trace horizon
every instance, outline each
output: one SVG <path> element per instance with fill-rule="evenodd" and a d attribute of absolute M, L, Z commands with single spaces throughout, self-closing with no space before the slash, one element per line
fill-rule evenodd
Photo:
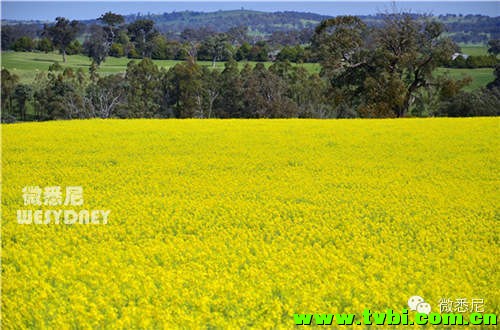
<path fill-rule="evenodd" d="M 394 2 L 399 10 L 420 14 L 443 15 L 449 14 L 462 15 L 482 15 L 495 17 L 500 15 L 500 4 L 496 1 L 460 1 L 456 2 L 446 1 L 431 2 L 427 1 L 317 1 L 310 2 L 284 1 L 273 1 L 269 2 L 257 1 L 201 1 L 169 2 L 149 1 L 145 2 L 127 1 L 121 2 L 109 1 L 1 1 L 1 20 L 38 21 L 52 21 L 58 16 L 63 16 L 70 19 L 83 20 L 95 19 L 105 12 L 110 11 L 123 15 L 133 15 L 137 14 L 146 15 L 152 15 L 185 11 L 206 12 L 211 12 L 237 10 L 250 10 L 264 12 L 275 12 L 282 11 L 305 12 L 330 16 L 334 16 L 350 14 L 355 15 L 374 15 L 391 9 Z"/>

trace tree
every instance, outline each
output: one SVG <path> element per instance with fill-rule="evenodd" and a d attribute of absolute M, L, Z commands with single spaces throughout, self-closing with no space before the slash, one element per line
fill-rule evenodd
<path fill-rule="evenodd" d="M 1 69 L 1 101 L 2 113 L 5 112 L 12 115 L 13 113 L 13 102 L 14 92 L 17 85 L 19 81 L 19 77 L 15 74 L 11 74 L 7 69 Z"/>
<path fill-rule="evenodd" d="M 322 75 L 331 82 L 331 93 L 337 104 L 348 102 L 350 107 L 356 107 L 362 115 L 370 117 L 404 117 L 415 100 L 415 96 L 424 88 L 434 83 L 435 77 L 431 74 L 437 66 L 447 61 L 458 48 L 450 39 L 442 37 L 443 26 L 435 21 L 415 20 L 408 13 L 383 14 L 384 22 L 382 26 L 369 30 L 359 18 L 348 16 L 342 16 L 322 22 L 316 30 L 313 40 L 313 48 L 322 65 Z"/>
<path fill-rule="evenodd" d="M 215 67 L 216 62 L 228 57 L 231 54 L 229 50 L 228 38 L 226 34 L 222 33 L 208 38 L 203 42 L 200 50 L 198 55 L 201 59 L 202 54 L 206 53 L 206 54 L 212 62 L 212 66 Z"/>
<path fill-rule="evenodd" d="M 47 81 L 40 87 L 35 90 L 35 106 L 41 119 L 61 119 L 84 118 L 84 82 L 81 78 L 79 73 L 76 75 L 72 69 L 66 68 L 62 73 L 53 71 L 49 72 Z"/>
<path fill-rule="evenodd" d="M 370 51 L 365 41 L 365 36 L 367 33 L 367 27 L 359 18 L 351 16 L 339 16 L 337 18 L 326 20 L 316 27 L 314 35 L 312 39 L 312 49 L 315 56 L 321 64 L 321 76 L 327 79 L 329 83 L 329 88 L 328 95 L 333 107 L 341 106 L 347 108 L 354 108 L 358 107 L 360 102 L 359 95 L 362 95 L 363 84 L 368 71 L 366 67 L 369 62 L 369 57 Z"/>
<path fill-rule="evenodd" d="M 50 38 L 54 46 L 58 47 L 61 53 L 63 58 L 63 62 L 66 62 L 66 50 L 76 36 L 79 31 L 79 22 L 75 20 L 71 21 L 63 17 L 57 17 L 55 25 L 44 25 L 44 34 Z"/>
<path fill-rule="evenodd" d="M 135 48 L 140 52 L 143 57 L 150 57 L 153 49 L 153 38 L 159 34 L 154 28 L 154 21 L 145 19 L 140 19 L 128 25 L 127 29 L 132 42 L 135 44 Z"/>
<path fill-rule="evenodd" d="M 228 118 L 242 117 L 243 105 L 242 99 L 243 97 L 243 84 L 240 73 L 238 69 L 238 63 L 232 59 L 229 59 L 229 61 L 225 63 L 225 67 L 220 76 L 220 87 L 221 95 L 216 101 L 217 114 L 221 117 L 230 117 Z"/>
<path fill-rule="evenodd" d="M 109 56 L 116 57 L 123 57 L 125 54 L 123 45 L 118 43 L 113 43 L 110 48 L 109 52 Z"/>
<path fill-rule="evenodd" d="M 495 88 L 500 89 L 500 64 L 497 64 L 495 67 L 494 73 L 495 77 L 494 81 L 490 82 L 487 86 L 488 89 L 492 89 Z"/>
<path fill-rule="evenodd" d="M 364 65 L 367 54 L 365 39 L 364 37 L 367 32 L 367 27 L 359 18 L 352 16 L 341 16 L 323 21 L 316 27 L 314 35 L 312 39 L 312 46 L 322 66 L 324 76 L 331 76 L 344 71 L 348 71 L 354 68 Z"/>
<path fill-rule="evenodd" d="M 461 92 L 452 99 L 442 103 L 441 110 L 442 115 L 453 117 L 489 116 L 500 116 L 500 88 L 486 89 L 484 88 L 479 90 L 471 92 Z"/>
<path fill-rule="evenodd" d="M 276 74 L 266 69 L 262 63 L 257 63 L 250 75 L 245 77 L 243 99 L 244 100 L 246 116 L 260 118 L 284 118 L 295 117 L 299 114 L 297 107 L 287 95 L 287 87 L 283 79 Z"/>
<path fill-rule="evenodd" d="M 264 62 L 269 60 L 268 55 L 269 49 L 266 42 L 264 41 L 258 41 L 252 48 L 250 52 L 249 59 L 250 60 Z"/>
<path fill-rule="evenodd" d="M 91 27 L 90 35 L 86 39 L 83 45 L 84 53 L 89 57 L 99 66 L 104 61 L 108 54 L 111 46 L 108 40 L 107 35 L 104 29 L 105 28 L 95 25 Z"/>
<path fill-rule="evenodd" d="M 281 61 L 285 61 L 287 60 L 292 62 L 296 62 L 303 61 L 304 57 L 304 49 L 299 45 L 293 46 L 295 47 L 287 46 L 283 47 L 277 56 L 277 60 Z"/>
<path fill-rule="evenodd" d="M 109 11 L 104 14 L 100 16 L 99 20 L 100 20 L 108 26 L 114 28 L 119 26 L 123 24 L 125 21 L 124 17 L 122 15 L 113 13 Z"/>
<path fill-rule="evenodd" d="M 221 80 L 220 82 L 221 76 L 219 70 L 212 70 L 206 67 L 203 67 L 201 77 L 202 81 L 201 86 L 202 93 L 201 97 L 203 98 L 201 110 L 198 115 L 199 118 L 212 118 L 214 115 L 214 103 L 220 96 L 221 89 L 220 88 Z"/>
<path fill-rule="evenodd" d="M 3 25 L 1 29 L 1 49 L 10 49 L 11 45 L 17 40 L 17 36 L 14 27 L 10 25 Z"/>
<path fill-rule="evenodd" d="M 178 118 L 188 118 L 198 116 L 204 113 L 203 109 L 202 94 L 202 84 L 203 84 L 201 72 L 202 70 L 200 66 L 191 57 L 185 62 L 177 64 L 168 71 L 168 93 L 170 97 L 169 102 L 174 105 L 174 115 Z"/>
<path fill-rule="evenodd" d="M 165 37 L 159 34 L 153 38 L 152 41 L 152 49 L 151 58 L 154 59 L 158 59 L 162 60 L 169 59 L 169 57 L 171 57 L 169 46 L 167 41 Z"/>
<path fill-rule="evenodd" d="M 66 49 L 66 54 L 68 55 L 72 55 L 83 54 L 83 45 L 77 40 L 73 40 Z"/>
<path fill-rule="evenodd" d="M 435 79 L 432 74 L 439 65 L 448 61 L 452 54 L 457 50 L 457 46 L 448 38 L 443 38 L 442 34 L 444 30 L 443 25 L 434 21 L 421 22 L 414 19 L 408 14 L 391 14 L 385 16 L 385 26 L 376 33 L 378 44 L 378 51 L 383 67 L 387 87 L 401 90 L 401 98 L 396 95 L 389 95 L 389 98 L 384 100 L 390 109 L 399 117 L 404 117 L 414 100 L 415 95 L 418 90 L 430 85 Z"/>
<path fill-rule="evenodd" d="M 57 106 L 63 109 L 59 109 L 60 113 L 56 115 L 61 115 L 68 119 L 79 118 L 88 118 L 89 116 L 86 108 L 85 107 L 85 91 L 87 83 L 83 68 L 79 68 L 76 72 L 69 68 L 65 68 L 62 74 L 59 74 L 57 78 L 62 84 L 62 93 L 56 99 Z"/>
<path fill-rule="evenodd" d="M 188 57 L 195 59 L 197 58 L 198 48 L 200 40 L 204 40 L 212 34 L 210 32 L 204 29 L 196 30 L 190 28 L 186 28 L 181 32 L 180 38 L 186 45 L 186 49 Z"/>
<path fill-rule="evenodd" d="M 127 85 L 126 92 L 126 104 L 124 116 L 135 118 L 150 118 L 159 115 L 162 109 L 163 103 L 163 96 L 164 92 L 162 86 L 163 74 L 153 62 L 151 59 L 145 58 L 137 64 L 134 60 L 128 63 L 125 77 Z"/>
<path fill-rule="evenodd" d="M 26 102 L 30 99 L 31 99 L 33 95 L 33 91 L 31 86 L 29 85 L 24 84 L 20 84 L 16 86 L 14 93 L 14 97 L 17 103 L 18 107 L 18 109 L 21 120 L 26 120 Z"/>
<path fill-rule="evenodd" d="M 239 26 L 237 27 L 231 27 L 227 32 L 228 39 L 230 43 L 234 45 L 241 44 L 247 40 L 248 40 L 248 27 L 244 26 Z"/>
<path fill-rule="evenodd" d="M 499 54 L 500 54 L 500 39 L 493 39 L 488 42 L 489 49 L 488 47 L 488 52 L 493 55 L 496 56 Z"/>
<path fill-rule="evenodd" d="M 101 15 L 98 20 L 102 21 L 105 25 L 103 28 L 103 30 L 106 35 L 107 44 L 108 50 L 119 36 L 119 34 L 125 21 L 124 16 L 110 12 L 106 12 L 105 14 Z"/>
<path fill-rule="evenodd" d="M 249 60 L 250 54 L 250 53 L 252 49 L 251 45 L 247 42 L 244 42 L 237 50 L 235 55 L 235 59 L 238 61 L 245 60 Z"/>
<path fill-rule="evenodd" d="M 32 51 L 35 47 L 35 43 L 33 39 L 27 36 L 23 36 L 15 41 L 13 45 L 11 46 L 12 50 L 22 52 L 28 52 Z"/>
<path fill-rule="evenodd" d="M 91 117 L 110 118 L 116 115 L 119 108 L 124 106 L 125 98 L 125 93 L 126 87 L 124 78 L 119 74 L 102 77 L 97 82 L 97 83 L 89 85 L 86 91 L 86 106 L 89 110 L 89 114 Z"/>
<path fill-rule="evenodd" d="M 325 81 L 320 78 L 318 74 L 309 74 L 307 70 L 301 66 L 293 66 L 287 61 L 276 61 L 269 68 L 270 71 L 278 76 L 283 80 L 286 87 L 286 95 L 298 108 L 297 116 L 302 117 L 329 118 L 332 117 L 343 116 L 343 114 L 336 114 L 328 104 L 325 96 L 326 86 Z"/>
<path fill-rule="evenodd" d="M 49 38 L 45 37 L 38 41 L 37 46 L 36 45 L 37 50 L 47 53 L 53 51 L 54 48 L 52 42 Z"/>

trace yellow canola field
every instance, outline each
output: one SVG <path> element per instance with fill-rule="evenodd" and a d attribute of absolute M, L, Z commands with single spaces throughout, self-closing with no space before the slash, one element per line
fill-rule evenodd
<path fill-rule="evenodd" d="M 361 313 L 366 307 L 373 311 L 406 309 L 409 296 L 420 295 L 436 310 L 441 298 L 484 298 L 484 311 L 499 314 L 499 146 L 500 118 L 442 119 L 334 120 L 82 120 L 2 125 L 2 328 L 89 329 L 238 328 L 294 328 L 293 313 Z M 60 210 L 111 210 L 107 224 L 17 224 L 16 211 L 25 209 Z M 23 187 L 82 186 L 84 201 L 83 206 L 24 206 Z"/>

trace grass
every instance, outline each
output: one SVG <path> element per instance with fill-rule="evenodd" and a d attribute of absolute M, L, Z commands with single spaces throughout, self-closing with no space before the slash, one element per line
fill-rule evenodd
<path fill-rule="evenodd" d="M 484 45 L 461 45 L 461 52 L 468 55 L 472 56 L 489 55 L 487 49 L 488 51 L 488 47 Z"/>
<path fill-rule="evenodd" d="M 468 69 L 446 68 L 439 68 L 437 71 L 438 74 L 447 74 L 451 77 L 455 79 L 462 79 L 467 76 L 472 78 L 472 83 L 464 88 L 465 91 L 472 91 L 480 88 L 486 86 L 490 82 L 494 80 L 493 69 L 489 68 Z"/>
<path fill-rule="evenodd" d="M 82 68 L 87 71 L 91 63 L 90 59 L 82 55 L 77 55 L 67 56 L 67 62 L 63 64 L 61 55 L 54 53 L 47 54 L 43 53 L 17 52 L 2 52 L 2 66 L 20 76 L 22 82 L 27 83 L 31 82 L 35 76 L 36 70 L 43 71 L 48 70 L 50 65 L 57 62 L 64 67 L 70 67 L 75 69 Z M 449 72 L 450 76 L 458 79 L 467 75 L 473 78 L 473 82 L 465 90 L 474 90 L 484 86 L 494 80 L 493 69 L 488 68 L 474 69 L 449 69 L 439 68 L 437 72 L 442 75 L 445 72 Z M 127 64 L 131 59 L 125 58 L 120 58 L 108 57 L 105 62 L 101 64 L 99 71 L 104 74 L 111 74 L 125 72 Z M 156 64 L 167 69 L 183 61 L 167 60 L 153 60 Z M 301 64 L 310 72 L 319 73 L 320 69 L 319 64 L 313 63 Z M 203 66 L 212 67 L 212 62 L 206 61 L 199 61 L 198 63 Z M 240 69 L 247 63 L 253 66 L 258 62 L 239 62 Z M 216 68 L 222 70 L 224 67 L 224 62 L 216 62 Z M 272 66 L 272 62 L 263 62 L 266 67 Z"/>
<path fill-rule="evenodd" d="M 364 309 L 401 311 L 410 296 L 419 295 L 439 313 L 439 299 L 484 299 L 485 313 L 497 313 L 500 300 L 498 262 L 500 228 L 498 224 L 499 118 L 430 119 L 338 120 L 82 120 L 2 125 L 2 328 L 13 329 L 294 329 L 293 313 L 355 313 L 360 317 Z M 107 224 L 56 224 L 53 216 L 50 224 L 18 224 L 17 210 L 111 210 Z M 82 186 L 84 204 L 80 206 L 24 205 L 23 188 L 28 186 L 61 187 Z"/>
<path fill-rule="evenodd" d="M 36 74 L 36 70 L 43 71 L 48 70 L 49 66 L 57 62 L 64 67 L 70 67 L 75 69 L 82 68 L 87 71 L 90 66 L 91 62 L 88 57 L 81 55 L 75 55 L 67 56 L 67 62 L 63 64 L 61 55 L 54 53 L 14 52 L 2 52 L 2 67 L 7 69 L 20 76 L 22 82 L 27 83 L 32 81 Z M 111 74 L 125 72 L 127 64 L 132 59 L 124 58 L 120 58 L 108 57 L 105 62 L 101 64 L 99 72 L 105 74 Z M 153 60 L 156 64 L 167 69 L 183 61 L 169 60 Z M 302 64 L 309 72 L 319 72 L 319 65 L 312 63 Z M 199 61 L 198 63 L 203 66 L 212 67 L 212 62 L 208 61 Z M 238 63 L 241 69 L 247 63 L 253 66 L 258 62 L 249 62 L 243 61 Z M 224 62 L 216 62 L 216 68 L 221 70 L 224 69 Z M 264 65 L 268 67 L 273 63 L 271 62 L 265 62 Z"/>

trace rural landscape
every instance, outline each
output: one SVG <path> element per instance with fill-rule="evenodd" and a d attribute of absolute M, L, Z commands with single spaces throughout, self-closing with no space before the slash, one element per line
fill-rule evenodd
<path fill-rule="evenodd" d="M 2 2 L 1 49 L 2 214 L 1 225 L 1 327 L 7 329 L 289 329 L 301 325 L 364 329 L 495 329 L 500 308 L 499 271 L 500 241 L 499 177 L 500 169 L 500 12 L 489 10 L 492 1 L 453 7 L 453 2 L 428 3 L 439 12 L 403 10 L 401 3 L 381 2 L 361 11 L 345 2 L 326 1 L 318 11 L 314 5 L 268 2 L 281 10 L 268 10 L 249 2 L 176 4 L 185 10 L 172 10 L 167 1 L 159 12 L 152 1 L 147 13 L 129 10 L 136 3 L 90 2 L 88 12 L 70 11 L 77 2 L 28 2 L 34 12 L 26 14 L 22 2 Z M 399 322 L 392 325 L 386 314 L 389 309 L 402 315 Z M 409 304 L 414 296 L 429 306 L 429 311 Z M 405 312 L 412 323 L 403 323 Z"/>

